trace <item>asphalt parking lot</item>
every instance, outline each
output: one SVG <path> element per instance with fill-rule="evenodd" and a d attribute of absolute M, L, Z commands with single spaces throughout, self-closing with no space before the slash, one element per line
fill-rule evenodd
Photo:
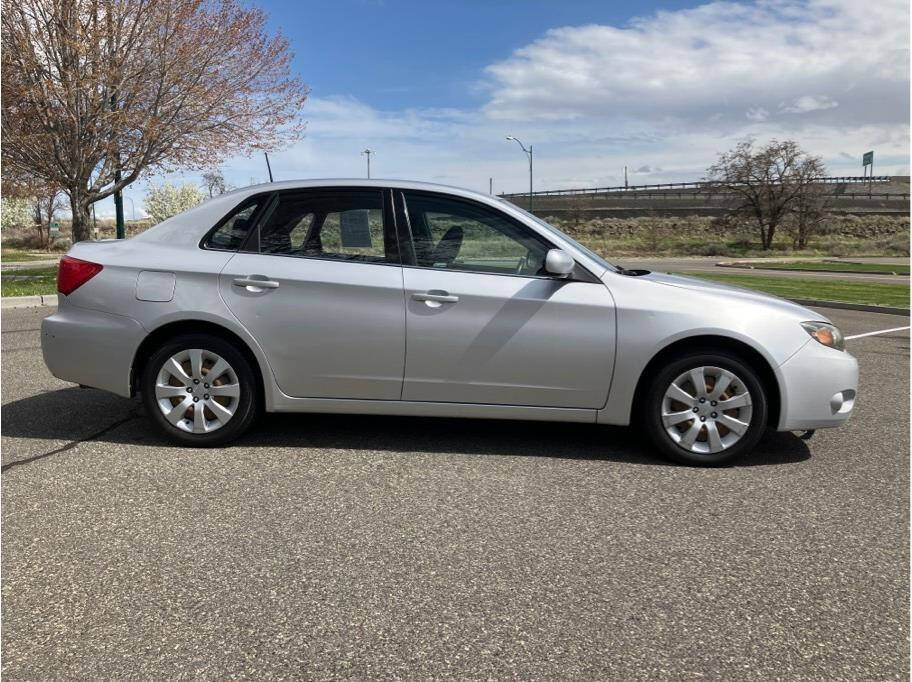
<path fill-rule="evenodd" d="M 800 679 L 857 680 L 909 678 L 909 332 L 849 340 L 861 366 L 860 399 L 850 424 L 803 441 L 791 434 L 769 434 L 756 454 L 730 468 L 707 470 L 668 465 L 652 456 L 633 430 L 579 425 L 311 415 L 270 416 L 233 448 L 185 451 L 166 444 L 142 415 L 138 402 L 56 381 L 43 366 L 37 329 L 48 309 L 4 310 L 2 322 L 2 673 L 8 679 L 117 678 L 353 678 Z M 849 335 L 910 324 L 906 317 L 824 310 Z"/>

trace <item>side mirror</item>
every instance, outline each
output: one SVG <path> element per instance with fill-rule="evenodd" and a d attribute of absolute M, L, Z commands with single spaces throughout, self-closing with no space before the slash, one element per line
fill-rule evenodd
<path fill-rule="evenodd" d="M 568 277 L 574 269 L 575 263 L 574 259 L 567 253 L 560 249 L 552 249 L 547 252 L 544 267 L 546 272 L 557 277 Z"/>

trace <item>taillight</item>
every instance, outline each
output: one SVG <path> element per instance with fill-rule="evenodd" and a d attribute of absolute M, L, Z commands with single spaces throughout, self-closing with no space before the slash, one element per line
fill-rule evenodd
<path fill-rule="evenodd" d="M 59 293 L 66 295 L 70 294 L 100 272 L 104 267 L 100 264 L 86 261 L 68 256 L 64 256 L 59 263 L 57 283 L 57 289 Z"/>

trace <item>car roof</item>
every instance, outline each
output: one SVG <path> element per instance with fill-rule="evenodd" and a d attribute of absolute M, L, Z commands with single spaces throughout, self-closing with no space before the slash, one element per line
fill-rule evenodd
<path fill-rule="evenodd" d="M 371 187 L 422 190 L 461 195 L 474 198 L 491 199 L 491 195 L 460 187 L 442 184 L 398 179 L 366 178 L 317 178 L 313 179 L 299 179 L 256 184 L 237 189 L 219 196 L 235 196 L 239 197 L 263 192 L 296 189 L 331 187 Z"/>

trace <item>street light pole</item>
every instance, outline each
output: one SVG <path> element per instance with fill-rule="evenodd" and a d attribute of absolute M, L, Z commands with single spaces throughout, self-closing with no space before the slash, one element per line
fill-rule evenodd
<path fill-rule="evenodd" d="M 532 213 L 533 203 L 533 148 L 531 143 L 527 149 L 519 139 L 511 135 L 506 137 L 507 140 L 516 141 L 519 145 L 524 153 L 526 153 L 529 159 L 529 195 L 528 210 Z"/>
<path fill-rule="evenodd" d="M 129 200 L 131 204 L 132 220 L 134 221 L 136 220 L 135 211 L 135 204 L 132 198 L 128 196 L 124 195 L 123 194 L 123 199 Z"/>
<path fill-rule="evenodd" d="M 375 152 L 367 147 L 366 149 L 361 152 L 362 155 L 366 155 L 367 161 L 367 177 L 369 180 L 371 176 L 370 171 L 370 161 L 371 155 Z"/>
<path fill-rule="evenodd" d="M 119 189 L 114 192 L 113 196 L 115 207 L 115 235 L 117 239 L 125 239 L 125 227 L 123 209 L 122 189 Z M 114 180 L 115 186 L 121 182 L 120 151 L 116 150 L 117 160 L 115 169 Z M 117 108 L 116 101 L 116 95 L 112 94 L 110 100 L 111 110 L 115 112 Z"/>

